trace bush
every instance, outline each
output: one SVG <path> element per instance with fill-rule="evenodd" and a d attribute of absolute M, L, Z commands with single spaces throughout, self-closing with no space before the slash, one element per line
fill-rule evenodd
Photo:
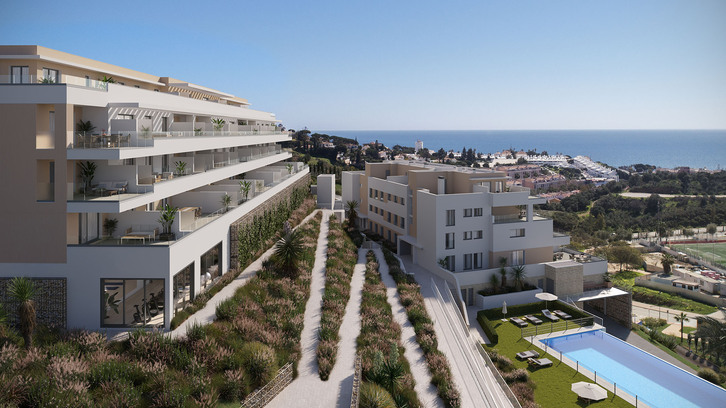
<path fill-rule="evenodd" d="M 486 335 L 492 344 L 498 344 L 498 335 L 492 323 L 486 316 L 484 311 L 479 311 L 477 314 L 477 320 L 481 326 Z"/>
<path fill-rule="evenodd" d="M 360 387 L 359 402 L 359 408 L 396 408 L 397 405 L 392 397 L 385 388 L 377 384 L 368 382 L 363 382 Z"/>
<path fill-rule="evenodd" d="M 704 368 L 698 371 L 698 376 L 706 380 L 715 384 L 720 385 L 720 376 L 713 370 L 708 368 Z"/>
<path fill-rule="evenodd" d="M 276 361 L 275 351 L 270 347 L 264 344 L 257 342 L 252 342 L 244 345 L 242 349 L 243 365 L 246 373 L 248 374 L 253 387 L 256 388 L 270 381 L 275 375 L 278 369 Z"/>

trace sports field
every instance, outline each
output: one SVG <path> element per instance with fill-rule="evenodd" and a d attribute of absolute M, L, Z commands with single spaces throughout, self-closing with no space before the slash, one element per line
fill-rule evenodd
<path fill-rule="evenodd" d="M 672 248 L 682 252 L 686 253 L 690 256 L 697 256 L 707 261 L 722 265 L 726 265 L 726 243 L 694 243 L 690 244 L 679 244 L 671 245 Z"/>

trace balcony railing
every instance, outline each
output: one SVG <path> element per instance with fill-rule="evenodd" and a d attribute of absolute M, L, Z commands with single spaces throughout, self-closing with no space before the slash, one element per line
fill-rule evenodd
<path fill-rule="evenodd" d="M 247 204 L 252 199 L 285 182 L 298 173 L 308 168 L 306 164 L 296 172 L 294 170 L 289 174 L 285 174 L 279 181 L 269 184 L 254 192 L 250 192 L 247 199 L 241 199 L 236 202 L 232 202 L 230 206 L 226 208 L 222 207 L 209 213 L 203 213 L 199 216 L 195 215 L 193 221 L 180 226 L 178 231 L 174 231 L 175 235 L 175 239 L 170 241 L 159 241 L 157 237 L 146 240 L 126 240 L 122 243 L 120 236 L 112 238 L 106 237 L 82 245 L 101 246 L 168 246 L 192 234 L 203 227 L 213 222 L 227 213 Z M 177 219 L 181 221 L 180 212 L 177 212 Z M 219 194 L 224 194 L 226 190 L 219 190 Z M 154 228 L 160 228 L 160 226 L 154 226 Z"/>
<path fill-rule="evenodd" d="M 70 201 L 96 201 L 100 202 L 115 201 L 121 201 L 149 193 L 153 193 L 155 184 L 161 183 L 184 177 L 200 174 L 204 172 L 229 166 L 261 159 L 283 153 L 283 149 L 278 148 L 259 154 L 240 156 L 232 159 L 213 161 L 211 166 L 199 167 L 195 167 L 195 171 L 182 173 L 178 172 L 176 168 L 170 167 L 163 168 L 161 173 L 153 174 L 149 177 L 141 177 L 135 187 L 130 184 L 122 191 L 118 191 L 100 188 L 98 184 L 93 185 L 84 191 L 81 184 L 68 183 L 68 191 L 73 193 L 69 193 Z M 113 181 L 125 181 L 123 180 L 110 180 Z"/>
<path fill-rule="evenodd" d="M 76 86 L 104 91 L 108 91 L 108 83 L 103 81 L 88 78 L 84 78 L 68 75 L 61 75 L 60 80 L 50 77 L 31 75 L 0 75 L 0 84 L 27 85 L 44 85 L 63 84 Z"/>
<path fill-rule="evenodd" d="M 150 147 L 154 146 L 155 140 L 162 140 L 173 138 L 214 137 L 266 136 L 286 134 L 283 132 L 272 130 L 264 130 L 258 131 L 255 130 L 251 131 L 182 131 L 166 132 L 124 131 L 115 132 L 111 131 L 105 133 L 101 132 L 73 132 L 73 142 L 67 147 L 70 149 L 114 149 L 127 148 Z"/>

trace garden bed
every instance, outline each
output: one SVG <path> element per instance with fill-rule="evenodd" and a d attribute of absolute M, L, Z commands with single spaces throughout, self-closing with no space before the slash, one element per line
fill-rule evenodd
<path fill-rule="evenodd" d="M 336 360 L 338 345 L 340 339 L 339 331 L 350 295 L 350 288 L 352 275 L 357 259 L 357 249 L 350 238 L 343 230 L 341 224 L 335 217 L 331 215 L 329 225 L 325 288 L 322 300 L 318 347 L 316 353 L 320 378 L 324 381 L 328 379 Z"/>

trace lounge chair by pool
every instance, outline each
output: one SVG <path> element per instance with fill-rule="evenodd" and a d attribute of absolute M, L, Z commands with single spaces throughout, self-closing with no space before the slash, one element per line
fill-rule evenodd
<path fill-rule="evenodd" d="M 522 352 L 516 353 L 516 357 L 525 360 L 532 358 L 537 358 L 539 357 L 539 353 L 537 351 L 533 350 L 530 350 Z"/>
<path fill-rule="evenodd" d="M 533 367 L 535 368 L 539 368 L 549 366 L 553 365 L 552 361 L 546 358 L 536 359 L 538 358 L 529 358 L 528 360 L 528 364 Z"/>
<path fill-rule="evenodd" d="M 541 324 L 542 322 L 541 320 L 537 318 L 532 315 L 525 315 L 524 317 L 528 320 L 534 324 Z"/>
<path fill-rule="evenodd" d="M 512 322 L 520 327 L 525 327 L 529 324 L 527 322 L 519 318 L 515 317 L 509 319 L 512 321 Z"/>
<path fill-rule="evenodd" d="M 551 313 L 548 309 L 543 309 L 542 311 L 543 315 L 552 321 L 559 321 L 560 319 L 560 318 Z"/>
<path fill-rule="evenodd" d="M 554 310 L 553 313 L 560 317 L 564 319 L 568 319 L 572 318 L 572 316 L 560 310 Z"/>

